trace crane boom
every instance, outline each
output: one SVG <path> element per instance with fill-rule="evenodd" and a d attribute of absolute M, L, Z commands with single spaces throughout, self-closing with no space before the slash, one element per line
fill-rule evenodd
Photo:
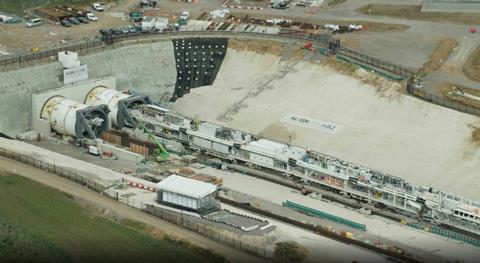
<path fill-rule="evenodd" d="M 154 142 L 157 147 L 157 152 L 155 157 L 157 162 L 162 162 L 167 160 L 169 156 L 169 154 L 168 152 L 158 140 L 153 133 L 142 124 L 138 125 L 144 130 L 144 132 L 148 134 L 148 138 L 153 142 Z"/>

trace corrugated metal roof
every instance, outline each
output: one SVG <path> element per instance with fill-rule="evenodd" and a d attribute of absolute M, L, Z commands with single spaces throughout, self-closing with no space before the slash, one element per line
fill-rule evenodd
<path fill-rule="evenodd" d="M 176 175 L 171 175 L 157 184 L 157 189 L 172 192 L 186 196 L 194 198 L 201 198 L 206 196 L 216 191 L 217 187 L 215 185 L 184 177 Z"/>

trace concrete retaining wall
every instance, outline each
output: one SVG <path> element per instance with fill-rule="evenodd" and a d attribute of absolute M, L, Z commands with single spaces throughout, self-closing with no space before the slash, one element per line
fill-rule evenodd
<path fill-rule="evenodd" d="M 155 101 L 164 96 L 168 99 L 173 93 L 176 77 L 176 71 L 172 45 L 171 41 L 132 45 L 80 57 L 81 62 L 88 65 L 90 79 L 102 78 L 109 76 L 117 77 L 117 88 L 121 90 L 130 89 L 150 96 Z M 32 119 L 32 106 L 31 95 L 34 93 L 62 87 L 61 79 L 63 68 L 59 61 L 46 64 L 10 71 L 0 72 L 0 126 L 0 131 L 12 137 L 21 132 L 31 129 Z"/>

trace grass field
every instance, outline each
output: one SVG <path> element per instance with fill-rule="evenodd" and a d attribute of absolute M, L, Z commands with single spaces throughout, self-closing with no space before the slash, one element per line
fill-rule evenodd
<path fill-rule="evenodd" d="M 139 225 L 135 226 L 130 222 L 128 227 L 95 215 L 91 212 L 75 203 L 72 199 L 58 191 L 19 176 L 9 175 L 0 175 L 0 262 L 148 262 L 225 262 L 223 258 L 208 251 L 193 247 L 187 243 L 175 241 L 168 238 L 157 239 L 135 230 Z"/>
<path fill-rule="evenodd" d="M 405 19 L 418 20 L 432 21 L 439 22 L 448 22 L 462 24 L 480 24 L 480 17 L 478 14 L 470 13 L 459 13 L 437 12 L 421 12 L 421 5 L 400 5 L 378 4 L 369 4 L 358 9 L 355 11 L 365 14 L 371 15 L 386 16 Z"/>
<path fill-rule="evenodd" d="M 15 14 L 22 16 L 24 10 L 46 5 L 52 6 L 57 5 L 62 5 L 66 4 L 71 5 L 78 5 L 85 6 L 91 3 L 100 1 L 96 0 L 16 0 L 18 1 L 12 0 L 0 0 L 0 11 L 3 12 Z M 110 2 L 114 0 L 103 0 L 102 2 Z"/>

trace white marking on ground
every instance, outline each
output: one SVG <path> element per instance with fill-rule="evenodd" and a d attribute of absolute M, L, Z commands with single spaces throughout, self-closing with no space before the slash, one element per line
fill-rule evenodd
<path fill-rule="evenodd" d="M 294 114 L 290 114 L 281 119 L 281 121 L 284 122 L 295 125 L 312 129 L 314 129 L 329 133 L 336 133 L 341 127 L 339 125 L 315 119 Z"/>

